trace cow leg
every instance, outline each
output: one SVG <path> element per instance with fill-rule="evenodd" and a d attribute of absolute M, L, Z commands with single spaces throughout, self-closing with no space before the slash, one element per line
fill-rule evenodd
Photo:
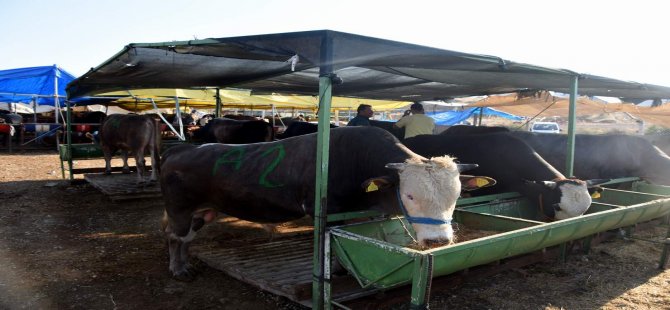
<path fill-rule="evenodd" d="M 111 163 L 112 155 L 115 151 L 110 148 L 105 146 L 101 146 L 103 152 L 105 163 L 105 170 L 104 174 L 107 175 L 111 174 L 112 170 L 111 167 Z"/>
<path fill-rule="evenodd" d="M 187 281 L 192 281 L 196 274 L 196 270 L 189 262 L 189 256 L 188 249 L 198 230 L 202 228 L 205 224 L 210 222 L 216 218 L 217 211 L 210 208 L 197 210 L 191 215 L 186 211 L 171 217 L 166 212 L 163 219 L 163 226 L 168 242 L 168 247 L 170 257 L 169 268 L 176 280 Z"/>
<path fill-rule="evenodd" d="M 135 158 L 137 170 L 137 184 L 141 184 L 145 183 L 144 177 L 145 167 L 145 163 L 144 152 L 142 151 L 136 151 L 135 154 Z"/>
<path fill-rule="evenodd" d="M 175 279 L 182 281 L 190 281 L 194 279 L 196 273 L 189 261 L 188 249 L 191 242 L 188 238 L 189 236 L 180 238 L 180 237 L 173 236 L 168 238 L 169 252 L 170 257 L 169 268 Z M 195 233 L 192 234 L 194 237 Z"/>
<path fill-rule="evenodd" d="M 156 177 L 158 177 L 157 173 L 159 169 L 159 164 L 156 156 L 160 156 L 156 152 L 154 147 L 152 147 L 150 152 L 151 158 L 151 165 L 152 169 L 151 173 L 150 182 L 155 182 L 159 179 Z"/>
<path fill-rule="evenodd" d="M 128 174 L 130 173 L 130 169 L 128 163 L 128 151 L 124 150 L 121 150 L 121 154 L 123 162 L 122 173 L 124 174 Z"/>

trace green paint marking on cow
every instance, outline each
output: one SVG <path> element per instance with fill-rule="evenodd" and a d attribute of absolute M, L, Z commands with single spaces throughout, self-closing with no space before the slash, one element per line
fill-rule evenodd
<path fill-rule="evenodd" d="M 221 165 L 226 164 L 232 163 L 235 171 L 239 170 L 242 164 L 244 153 L 244 148 L 233 148 L 222 155 L 215 163 L 212 172 L 212 176 L 216 175 Z"/>
<path fill-rule="evenodd" d="M 284 184 L 278 184 L 272 183 L 266 179 L 267 175 L 273 171 L 279 164 L 285 156 L 285 150 L 283 144 L 279 144 L 271 148 L 270 148 L 261 154 L 261 157 L 265 157 L 277 149 L 277 155 L 273 162 L 268 165 L 259 178 L 259 184 L 264 187 L 269 188 L 281 187 Z"/>

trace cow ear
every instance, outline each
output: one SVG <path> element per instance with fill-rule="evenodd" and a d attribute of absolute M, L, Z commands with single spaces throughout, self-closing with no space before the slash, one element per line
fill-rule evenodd
<path fill-rule="evenodd" d="M 612 180 L 610 179 L 593 179 L 589 180 L 586 180 L 587 186 L 589 188 L 597 186 L 608 182 Z"/>
<path fill-rule="evenodd" d="M 367 180 L 362 183 L 362 188 L 364 188 L 365 192 L 369 192 L 376 191 L 380 189 L 390 188 L 394 185 L 392 181 L 389 177 L 379 177 L 375 178 L 371 178 Z"/>
<path fill-rule="evenodd" d="M 588 190 L 589 193 L 593 199 L 597 199 L 601 197 L 601 193 L 603 192 L 603 188 L 601 187 L 595 186 L 593 187 L 589 187 Z"/>
<path fill-rule="evenodd" d="M 478 189 L 492 186 L 496 184 L 496 180 L 489 177 L 483 176 L 460 175 L 461 187 L 461 191 L 470 191 Z"/>

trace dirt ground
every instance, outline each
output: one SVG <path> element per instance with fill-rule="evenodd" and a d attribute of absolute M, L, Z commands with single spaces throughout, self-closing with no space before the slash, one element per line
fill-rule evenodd
<path fill-rule="evenodd" d="M 299 305 L 236 280 L 223 273 L 199 263 L 201 273 L 195 281 L 187 283 L 174 280 L 169 276 L 166 250 L 158 222 L 162 212 L 162 203 L 159 199 L 114 203 L 89 184 L 72 185 L 61 180 L 59 160 L 55 152 L 0 154 L 0 309 L 303 309 Z M 615 240 L 594 246 L 589 255 L 577 254 L 569 255 L 567 263 L 543 263 L 498 274 L 489 278 L 470 281 L 456 289 L 432 291 L 430 307 L 436 309 L 670 309 L 670 270 L 657 270 L 661 247 L 656 244 L 637 241 Z M 224 231 L 225 223 L 216 223 L 203 229 L 193 244 L 213 242 L 225 234 L 225 238 L 243 238 Z M 269 236 L 258 225 L 250 224 L 236 232 L 255 238 Z M 665 236 L 667 229 L 657 228 L 636 235 L 658 239 Z M 408 305 L 396 303 L 389 305 L 381 302 L 377 308 L 408 309 Z M 77 164 L 99 166 L 101 161 L 87 161 Z"/>

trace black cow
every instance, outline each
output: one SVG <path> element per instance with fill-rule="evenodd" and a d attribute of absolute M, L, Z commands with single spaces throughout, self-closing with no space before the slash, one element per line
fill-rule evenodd
<path fill-rule="evenodd" d="M 446 135 L 455 134 L 459 135 L 464 134 L 483 134 L 499 132 L 511 132 L 508 128 L 504 127 L 492 126 L 481 126 L 459 125 L 449 127 L 445 130 L 440 133 L 440 135 Z"/>
<path fill-rule="evenodd" d="M 220 144 L 208 144 L 200 146 L 185 145 L 173 147 L 164 153 L 161 178 L 161 187 L 166 208 L 163 225 L 169 245 L 171 271 L 177 278 L 188 279 L 193 277 L 187 262 L 188 248 L 198 229 L 215 218 L 218 211 L 246 220 L 264 223 L 277 223 L 297 219 L 314 213 L 315 181 L 317 134 L 310 134 L 267 143 L 238 145 Z M 422 246 L 431 242 L 452 240 L 453 234 L 450 222 L 461 187 L 459 180 L 459 167 L 448 157 L 426 159 L 410 151 L 385 130 L 369 127 L 343 127 L 332 129 L 330 137 L 330 163 L 327 213 L 332 213 L 374 208 L 379 208 L 398 213 L 397 195 L 401 198 Z M 436 219 L 437 225 L 418 223 L 416 217 Z"/>
<path fill-rule="evenodd" d="M 152 171 L 150 181 L 157 181 L 157 174 L 160 164 L 160 159 L 159 154 L 161 137 L 159 124 L 155 119 L 147 115 L 141 115 L 129 114 L 127 115 L 115 114 L 107 117 L 104 121 L 98 134 L 102 150 L 104 154 L 106 165 L 105 174 L 111 174 L 111 160 L 112 156 L 117 150 L 121 150 L 123 162 L 123 173 L 129 173 L 130 171 L 127 161 L 129 152 L 134 154 L 137 168 L 138 184 L 144 183 L 145 155 L 147 151 L 150 153 L 152 162 Z"/>
<path fill-rule="evenodd" d="M 619 134 L 597 135 L 577 134 L 575 138 L 574 175 L 580 178 L 607 178 L 640 177 L 652 183 L 663 185 L 670 185 L 670 157 L 642 137 Z M 510 134 L 526 142 L 551 164 L 564 171 L 566 166 L 567 140 L 567 135 L 559 134 L 543 134 L 518 131 Z"/>
<path fill-rule="evenodd" d="M 283 139 L 291 137 L 304 135 L 317 132 L 318 130 L 318 124 L 311 123 L 302 121 L 292 121 L 283 133 L 277 135 L 277 139 Z M 330 128 L 337 128 L 338 126 L 330 124 Z"/>
<path fill-rule="evenodd" d="M 267 142 L 274 140 L 274 131 L 271 125 L 263 120 L 237 120 L 225 118 L 216 118 L 211 120 L 205 125 L 193 132 L 193 140 L 209 143 L 244 144 L 248 143 Z"/>
<path fill-rule="evenodd" d="M 500 192 L 515 191 L 520 193 L 532 202 L 539 202 L 544 214 L 551 219 L 564 219 L 581 215 L 588 209 L 591 203 L 591 192 L 600 189 L 594 186 L 607 180 L 582 181 L 577 179 L 566 179 L 562 174 L 543 159 L 529 146 L 521 140 L 503 133 L 464 135 L 422 135 L 404 140 L 404 144 L 413 151 L 423 156 L 434 156 L 449 155 L 465 162 L 475 162 L 480 166 L 472 173 L 493 177 L 497 182 L 497 186 L 491 187 L 488 191 Z"/>

